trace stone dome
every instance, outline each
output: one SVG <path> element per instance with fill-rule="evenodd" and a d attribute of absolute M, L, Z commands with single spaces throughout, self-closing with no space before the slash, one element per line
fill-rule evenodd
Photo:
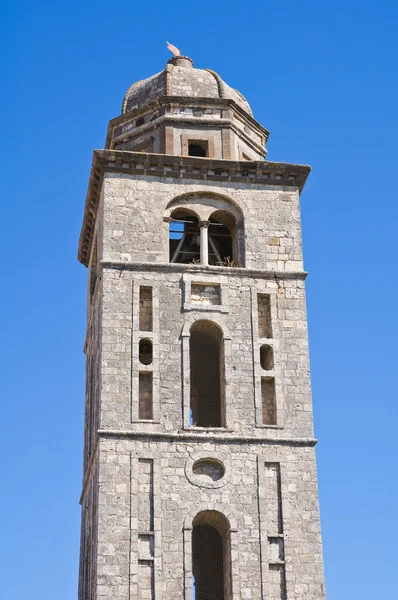
<path fill-rule="evenodd" d="M 252 112 L 246 99 L 236 90 L 225 83 L 217 73 L 208 69 L 197 69 L 193 67 L 193 61 L 188 57 L 178 56 L 170 58 L 164 70 L 146 79 L 134 83 L 125 94 L 122 106 L 122 114 L 127 113 L 143 105 L 149 101 L 164 96 L 194 97 L 201 98 L 220 98 L 233 100 L 238 106 L 252 117 Z"/>

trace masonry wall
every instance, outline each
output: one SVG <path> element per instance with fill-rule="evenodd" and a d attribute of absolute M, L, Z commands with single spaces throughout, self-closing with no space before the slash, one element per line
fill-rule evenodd
<path fill-rule="evenodd" d="M 302 258 L 299 196 L 296 188 L 268 186 L 257 184 L 220 183 L 216 185 L 205 181 L 199 183 L 183 179 L 169 180 L 154 177 L 106 174 L 103 187 L 104 235 L 104 260 L 119 260 L 143 262 L 168 262 L 168 223 L 163 220 L 169 216 L 171 203 L 180 196 L 199 194 L 205 202 L 216 196 L 223 196 L 244 214 L 245 266 L 249 268 L 284 271 L 303 271 Z"/>
<path fill-rule="evenodd" d="M 192 600 L 191 536 L 193 519 L 199 511 L 219 511 L 229 520 L 230 532 L 232 597 L 224 600 L 325 600 L 314 450 L 306 314 L 298 194 L 294 188 L 279 189 L 257 185 L 195 183 L 154 178 L 106 175 L 99 214 L 101 268 L 97 297 L 93 297 L 87 349 L 95 354 L 99 420 L 89 425 L 86 440 L 94 440 L 87 455 L 83 506 L 89 506 L 83 520 L 82 547 L 87 548 L 98 513 L 98 540 L 94 538 L 95 586 L 82 592 L 79 600 L 175 600 Z M 196 211 L 201 202 L 210 215 L 217 203 L 243 217 L 242 235 L 246 268 L 208 267 L 168 263 L 168 218 L 182 193 L 184 203 Z M 213 322 L 221 332 L 222 343 L 225 426 L 214 430 L 198 427 L 189 420 L 190 386 L 190 330 L 199 319 Z M 152 376 L 152 410 L 140 419 L 139 373 Z M 140 318 L 140 289 L 151 288 L 151 322 Z M 215 480 L 195 467 L 203 459 L 223 466 L 224 472 Z M 153 361 L 147 365 L 139 361 L 139 339 L 152 342 Z M 261 366 L 260 349 L 264 344 L 271 348 L 273 360 Z M 98 490 L 98 512 L 92 499 L 94 490 Z"/>
<path fill-rule="evenodd" d="M 196 320 L 205 319 L 216 323 L 228 339 L 224 340 L 227 426 L 228 431 L 262 436 L 265 428 L 270 437 L 312 437 L 313 433 L 304 285 L 302 279 L 267 280 L 241 276 L 215 275 L 216 267 L 206 274 L 200 268 L 188 267 L 185 273 L 145 271 L 138 268 L 134 270 L 105 268 L 103 272 L 102 371 L 101 428 L 155 431 L 176 431 L 188 427 L 183 414 L 184 393 L 189 389 L 189 357 L 186 353 L 189 340 L 189 329 Z M 140 423 L 135 415 L 138 402 L 137 374 L 140 368 L 137 358 L 140 337 L 152 337 L 154 358 L 152 370 L 159 375 L 158 388 L 154 390 L 154 401 L 160 400 L 159 412 L 153 423 Z M 197 307 L 189 303 L 189 282 L 210 281 L 220 284 L 222 299 L 220 305 L 206 305 Z M 155 331 L 153 335 L 140 334 L 138 330 L 138 291 L 141 286 L 152 286 L 154 306 L 153 318 Z M 275 381 L 277 413 L 277 423 L 268 427 L 261 422 L 261 377 L 273 377 Z M 269 293 L 273 326 L 272 339 L 260 340 L 258 333 L 257 294 Z M 274 348 L 274 365 L 273 371 L 264 371 L 260 364 L 260 348 L 264 340 Z"/>
<path fill-rule="evenodd" d="M 187 139 L 200 139 L 209 141 L 208 158 L 243 160 L 242 152 L 251 160 L 262 160 L 265 154 L 264 148 L 265 136 L 253 123 L 238 112 L 226 101 L 214 100 L 213 103 L 208 99 L 200 101 L 196 98 L 191 100 L 193 105 L 167 102 L 164 97 L 159 103 L 146 104 L 139 112 L 125 113 L 122 124 L 117 124 L 113 131 L 111 147 L 117 150 L 129 150 L 142 152 L 171 154 L 175 156 L 188 155 Z"/>
<path fill-rule="evenodd" d="M 79 591 L 78 596 L 79 600 L 97 600 L 97 565 L 98 557 L 97 553 L 98 529 L 99 463 L 97 448 L 96 449 L 90 467 L 86 472 L 86 476 L 83 483 L 83 487 L 81 505 L 81 539 L 80 556 L 79 579 Z"/>
<path fill-rule="evenodd" d="M 196 439 L 164 439 L 154 442 L 135 439 L 104 439 L 101 443 L 100 463 L 99 532 L 98 599 L 163 598 L 191 598 L 191 539 L 192 521 L 197 513 L 204 510 L 219 510 L 231 521 L 231 562 L 233 599 L 270 600 L 319 600 L 324 598 L 322 554 L 319 524 L 314 448 L 237 442 L 201 442 Z M 225 465 L 225 475 L 218 483 L 191 474 L 195 457 L 214 456 Z M 280 470 L 280 490 L 275 489 L 273 475 L 276 469 Z M 145 516 L 149 511 L 149 503 L 153 509 L 153 524 L 149 525 Z M 283 528 L 278 527 L 278 511 L 283 515 Z M 283 551 L 274 553 L 275 540 Z M 145 594 L 139 594 L 139 586 L 146 585 Z M 154 478 L 152 487 L 148 485 L 149 477 Z M 282 584 L 279 577 L 281 569 L 283 573 Z M 147 577 L 152 570 L 154 577 Z"/>

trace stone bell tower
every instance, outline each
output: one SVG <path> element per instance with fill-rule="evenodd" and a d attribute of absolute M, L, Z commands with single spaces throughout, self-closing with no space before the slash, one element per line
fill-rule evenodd
<path fill-rule="evenodd" d="M 79 248 L 79 260 L 89 268 L 86 358 L 85 438 L 79 600 L 321 600 L 325 599 L 310 386 L 299 201 L 310 167 L 265 161 L 268 131 L 255 120 L 246 99 L 211 70 L 194 68 L 190 57 L 172 57 L 163 71 L 131 86 L 123 99 L 122 114 L 110 122 L 105 149 L 94 152 Z"/>

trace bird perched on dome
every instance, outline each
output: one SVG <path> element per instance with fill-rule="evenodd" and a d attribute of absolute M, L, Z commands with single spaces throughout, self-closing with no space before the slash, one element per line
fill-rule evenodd
<path fill-rule="evenodd" d="M 181 54 L 180 50 L 178 48 L 166 41 L 167 47 L 170 52 L 175 56 L 180 56 Z"/>

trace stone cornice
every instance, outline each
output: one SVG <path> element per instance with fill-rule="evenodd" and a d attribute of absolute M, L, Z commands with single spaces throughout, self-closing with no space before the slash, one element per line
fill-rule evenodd
<path fill-rule="evenodd" d="M 165 432 L 137 431 L 117 430 L 98 430 L 98 438 L 127 439 L 161 440 L 174 442 L 185 441 L 210 441 L 215 443 L 240 444 L 260 444 L 273 445 L 314 447 L 317 443 L 316 438 L 301 438 L 281 437 L 275 438 L 264 436 L 259 437 L 235 434 L 221 433 L 222 432 L 213 433 L 209 431 L 198 433 L 191 431 L 180 431 L 175 433 Z"/>
<path fill-rule="evenodd" d="M 154 440 L 161 442 L 179 442 L 183 441 L 192 442 L 211 442 L 219 444 L 237 445 L 246 444 L 299 447 L 314 447 L 317 443 L 317 439 L 313 438 L 272 438 L 264 436 L 259 437 L 240 435 L 233 435 L 219 432 L 215 433 L 208 431 L 199 433 L 192 431 L 179 431 L 179 433 L 139 431 L 113 430 L 98 430 L 95 440 L 92 454 L 84 475 L 81 494 L 79 502 L 82 504 L 88 483 L 91 477 L 98 452 L 98 443 L 100 439 L 133 440 L 142 440 L 146 442 Z"/>
<path fill-rule="evenodd" d="M 121 142 L 125 142 L 137 136 L 138 133 L 142 135 L 143 133 L 153 131 L 153 129 L 162 125 L 166 126 L 184 125 L 188 127 L 200 123 L 201 127 L 208 127 L 212 129 L 218 129 L 229 128 L 242 138 L 249 146 L 264 157 L 266 156 L 267 152 L 263 146 L 255 142 L 246 132 L 235 125 L 234 121 L 228 118 L 222 118 L 215 120 L 202 117 L 198 118 L 190 115 L 172 115 L 168 114 L 159 117 L 155 120 L 145 124 L 135 129 L 130 130 L 113 137 L 112 143 L 113 148 L 106 146 L 106 149 L 112 149 Z"/>
<path fill-rule="evenodd" d="M 271 280 L 296 279 L 305 280 L 308 274 L 306 271 L 285 271 L 263 270 L 238 267 L 233 267 L 194 265 L 174 263 L 170 263 L 121 261 L 111 261 L 101 260 L 101 267 L 106 268 L 120 270 L 141 271 L 148 272 L 153 271 L 165 273 L 184 273 L 214 275 L 228 275 L 228 277 L 237 277 L 260 278 L 266 280 Z"/>
<path fill-rule="evenodd" d="M 201 181 L 228 182 L 272 186 L 296 188 L 301 192 L 311 168 L 306 165 L 298 165 L 265 161 L 236 161 L 185 156 L 180 156 L 113 150 L 94 150 L 93 159 L 86 201 L 83 224 L 80 237 L 78 255 L 78 260 L 88 267 L 89 257 L 97 212 L 102 186 L 104 173 L 115 173 L 142 176 L 163 177 Z"/>
<path fill-rule="evenodd" d="M 170 105 L 191 106 L 194 104 L 196 108 L 205 107 L 218 107 L 222 109 L 233 109 L 240 117 L 243 121 L 247 121 L 255 129 L 267 139 L 270 132 L 259 123 L 233 100 L 228 98 L 207 98 L 183 96 L 164 96 L 151 100 L 140 106 L 109 121 L 107 135 L 105 144 L 105 148 L 109 148 L 113 134 L 115 128 L 128 122 L 133 118 L 149 113 L 164 106 Z"/>

